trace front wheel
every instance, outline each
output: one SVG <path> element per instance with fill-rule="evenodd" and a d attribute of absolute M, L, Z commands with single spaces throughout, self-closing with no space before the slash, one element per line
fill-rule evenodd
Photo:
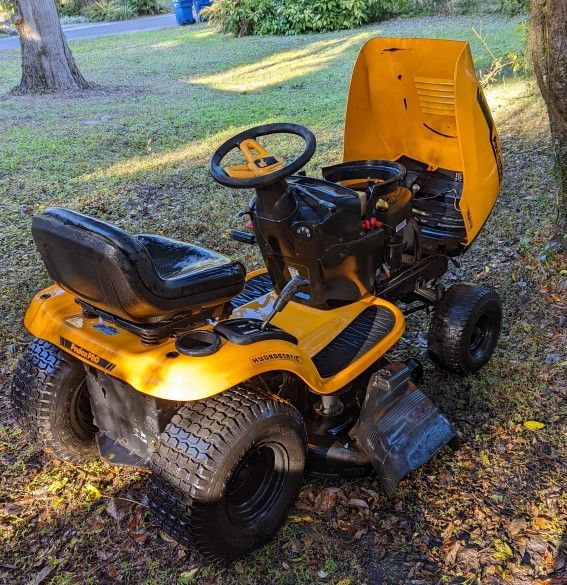
<path fill-rule="evenodd" d="M 494 351 L 500 334 L 502 319 L 502 305 L 499 295 L 493 287 L 482 285 L 461 284 L 454 284 L 447 290 L 435 308 L 429 330 L 428 343 L 429 355 L 436 364 L 448 370 L 466 374 L 476 372 L 489 361 Z"/>
<path fill-rule="evenodd" d="M 58 458 L 74 463 L 81 463 L 97 456 L 98 452 L 95 441 L 96 427 L 93 420 L 83 364 L 45 340 L 34 339 L 26 349 L 14 373 L 11 390 L 13 407 L 22 427 L 36 439 L 44 449 L 52 453 Z"/>
<path fill-rule="evenodd" d="M 294 407 L 285 401 L 265 396 L 240 388 L 234 389 L 206 400 L 182 406 L 162 434 L 152 460 L 152 475 L 150 483 L 150 509 L 157 524 L 175 539 L 188 546 L 196 547 L 207 560 L 234 560 L 268 542 L 284 522 L 301 489 L 306 457 L 306 431 L 302 417 Z"/>

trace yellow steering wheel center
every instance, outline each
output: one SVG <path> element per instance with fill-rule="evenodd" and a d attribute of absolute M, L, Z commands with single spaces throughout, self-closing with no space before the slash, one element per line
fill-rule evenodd
<path fill-rule="evenodd" d="M 286 164 L 284 160 L 273 155 L 255 139 L 245 139 L 237 146 L 247 162 L 244 164 L 232 165 L 223 167 L 224 172 L 231 178 L 242 179 L 249 179 L 266 175 L 275 171 L 282 169 Z"/>

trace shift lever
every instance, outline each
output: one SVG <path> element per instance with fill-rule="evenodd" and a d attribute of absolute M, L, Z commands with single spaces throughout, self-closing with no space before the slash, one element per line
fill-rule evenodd
<path fill-rule="evenodd" d="M 264 330 L 277 313 L 283 310 L 287 304 L 291 301 L 294 295 L 298 292 L 301 287 L 308 285 L 310 281 L 301 276 L 296 274 L 282 289 L 274 303 L 272 311 L 262 324 L 259 330 Z"/>

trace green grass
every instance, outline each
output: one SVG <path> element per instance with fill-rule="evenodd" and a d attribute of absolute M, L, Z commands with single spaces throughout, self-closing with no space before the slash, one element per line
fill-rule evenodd
<path fill-rule="evenodd" d="M 351 71 L 358 49 L 373 35 L 416 35 L 466 39 L 471 42 L 478 68 L 488 68 L 491 58 L 471 29 L 483 30 L 497 54 L 521 48 L 515 22 L 498 17 L 478 17 L 429 18 L 394 21 L 353 31 L 314 36 L 292 37 L 232 38 L 216 34 L 210 28 L 200 26 L 72 42 L 71 47 L 79 67 L 88 80 L 102 87 L 81 97 L 25 98 L 4 98 L 0 114 L 1 143 L 0 190 L 4 196 L 3 222 L 7 224 L 0 243 L 8 278 L 2 280 L 1 291 L 7 322 L 18 322 L 21 310 L 10 301 L 17 294 L 28 295 L 44 281 L 29 235 L 30 215 L 48 205 L 66 205 L 120 222 L 125 227 L 140 230 L 163 230 L 177 238 L 197 237 L 210 244 L 225 236 L 227 212 L 239 209 L 247 198 L 241 193 L 221 189 L 210 180 L 206 168 L 207 159 L 221 141 L 241 129 L 266 122 L 289 120 L 308 126 L 317 134 L 319 149 L 308 170 L 315 172 L 318 167 L 340 158 L 345 102 Z M 0 53 L 0 95 L 18 83 L 19 51 L 5 51 Z M 22 284 L 12 272 L 16 267 L 31 264 L 37 268 Z M 19 329 L 7 330 L 7 341 L 12 342 L 20 337 Z"/>
<path fill-rule="evenodd" d="M 502 137 L 506 169 L 502 195 L 474 250 L 463 259 L 462 269 L 451 269 L 455 279 L 496 284 L 503 298 L 506 316 L 502 338 L 494 358 L 478 376 L 460 379 L 431 368 L 422 343 L 428 320 L 419 315 L 408 320 L 408 331 L 393 357 L 419 356 L 427 365 L 425 388 L 455 422 L 466 443 L 459 453 L 445 452 L 401 484 L 394 500 L 385 498 L 373 478 L 337 482 L 309 480 L 293 515 L 311 516 L 313 521 L 288 522 L 273 543 L 232 567 L 201 566 L 197 557 L 164 538 L 144 513 L 140 522 L 146 537 L 142 544 L 131 538 L 128 525 L 137 510 L 144 510 L 145 477 L 96 462 L 80 468 L 49 461 L 13 423 L 7 392 L 10 373 L 27 338 L 20 322 L 31 294 L 49 282 L 30 236 L 31 216 L 49 205 L 63 205 L 109 220 L 135 232 L 156 231 L 243 258 L 250 267 L 259 264 L 258 254 L 227 239 L 226 230 L 239 225 L 232 216 L 246 205 L 251 193 L 222 189 L 210 179 L 205 165 L 220 141 L 246 127 L 272 121 L 292 121 L 311 127 L 317 136 L 318 150 L 307 171 L 318 176 L 320 166 L 340 161 L 345 103 L 351 70 L 359 47 L 371 36 L 427 36 L 470 40 L 477 68 L 487 70 L 492 58 L 473 32 L 474 26 L 497 56 L 522 48 L 516 20 L 487 15 L 396 20 L 352 31 L 302 37 L 229 39 L 201 26 L 72 42 L 70 46 L 84 76 L 98 87 L 80 96 L 11 97 L 6 93 L 19 82 L 19 52 L 0 51 L 0 380 L 3 390 L 0 400 L 0 578 L 16 584 L 22 574 L 29 582 L 45 565 L 53 566 L 50 583 L 148 583 L 278 584 L 411 582 L 432 583 L 524 583 L 551 572 L 541 548 L 555 560 L 566 516 L 565 358 L 547 360 L 562 353 L 566 332 L 557 323 L 562 310 L 561 258 L 544 248 L 553 229 L 555 195 L 545 112 L 531 80 L 509 79 L 488 91 L 488 99 Z M 340 488 L 336 507 L 326 513 L 317 509 L 317 497 L 328 485 Z M 118 522 L 105 511 L 110 497 L 127 497 L 126 518 Z M 495 539 L 505 539 L 514 555 L 506 560 L 493 557 Z M 525 517 L 528 531 L 513 537 L 506 530 L 511 518 Z M 521 422 L 530 419 L 542 420 L 547 426 L 539 432 L 526 431 Z M 350 497 L 368 500 L 369 510 L 360 512 L 347 504 Z M 531 545 L 533 565 L 521 564 L 522 550 Z M 96 487 L 103 497 L 91 502 L 88 484 Z M 468 556 L 448 555 L 457 542 Z"/>

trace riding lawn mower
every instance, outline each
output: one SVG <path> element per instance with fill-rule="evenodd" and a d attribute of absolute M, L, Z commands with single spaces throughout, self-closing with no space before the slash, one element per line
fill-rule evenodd
<path fill-rule="evenodd" d="M 322 169 L 322 180 L 301 172 L 316 151 L 315 135 L 305 127 L 287 123 L 266 124 L 241 132 L 221 145 L 211 157 L 210 172 L 215 181 L 232 189 L 253 189 L 256 195 L 242 213 L 252 229 L 231 232 L 236 241 L 258 246 L 266 267 L 247 273 L 241 263 L 202 247 L 152 234 L 132 235 L 110 224 L 67 209 L 50 208 L 32 219 L 33 238 L 54 284 L 36 294 L 25 316 L 25 326 L 34 337 L 19 363 L 12 384 L 13 405 L 23 424 L 53 456 L 75 463 L 99 457 L 112 464 L 149 470 L 149 502 L 152 520 L 175 539 L 213 560 L 235 559 L 266 543 L 284 522 L 299 493 L 305 472 L 326 476 L 354 477 L 374 472 L 389 496 L 400 480 L 456 438 L 452 424 L 420 387 L 423 368 L 416 359 L 396 363 L 387 355 L 404 333 L 406 314 L 431 312 L 427 351 L 437 366 L 464 375 L 475 373 L 492 357 L 503 320 L 500 298 L 491 286 L 459 283 L 446 288 L 441 281 L 449 266 L 469 249 L 488 218 L 500 190 L 502 163 L 498 136 L 465 42 L 427 39 L 374 38 L 362 48 L 354 68 L 347 105 L 343 162 Z M 293 134 L 303 141 L 303 152 L 290 162 L 265 147 L 262 136 Z M 232 150 L 244 156 L 242 164 L 222 165 Z"/>

